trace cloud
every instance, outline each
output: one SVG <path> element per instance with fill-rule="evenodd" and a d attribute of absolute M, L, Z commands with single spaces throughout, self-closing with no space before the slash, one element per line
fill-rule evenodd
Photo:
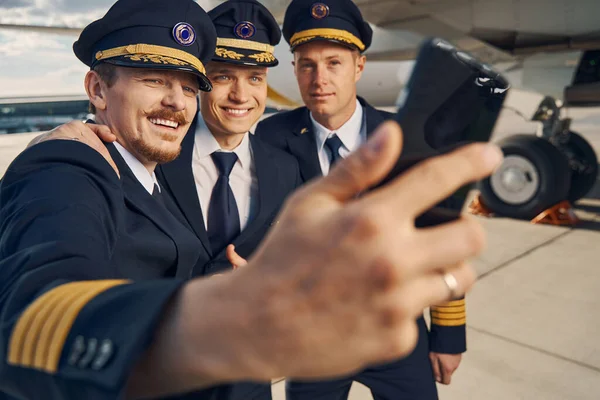
<path fill-rule="evenodd" d="M 35 4 L 35 0 L 3 0 L 5 1 L 0 0 L 0 9 L 7 8 L 12 8 L 29 7 Z"/>
<path fill-rule="evenodd" d="M 0 23 L 9 24 L 28 24 L 50 26 L 63 26 L 82 27 L 105 14 L 108 9 L 115 1 L 112 0 L 8 0 L 10 6 L 8 6 L 0 0 Z"/>
<path fill-rule="evenodd" d="M 72 94 L 85 94 L 83 87 L 83 80 L 88 67 L 77 60 L 72 51 L 72 44 L 77 39 L 77 35 L 59 35 L 11 30 L 0 30 L 0 97 Z M 0 23 L 7 24 L 83 27 L 92 21 L 103 16 L 116 0 L 0 0 Z M 222 2 L 221 0 L 196 0 L 207 10 Z"/>
<path fill-rule="evenodd" d="M 0 66 L 6 61 L 8 57 L 12 57 L 19 56 L 23 54 L 31 54 L 31 58 L 34 59 L 45 57 L 51 57 L 54 50 L 68 50 L 73 40 L 62 37 L 56 37 L 56 35 L 52 35 L 30 32 L 6 31 L 0 34 L 0 57 L 1 55 Z"/>
<path fill-rule="evenodd" d="M 84 76 L 88 69 L 85 65 L 73 62 L 66 67 L 60 67 L 60 63 L 56 63 L 55 69 L 47 71 L 38 75 L 34 73 L 14 75 L 0 74 L 0 87 L 2 87 L 2 97 L 26 97 L 28 96 L 85 94 L 83 86 Z"/>
<path fill-rule="evenodd" d="M 83 79 L 88 67 L 82 64 L 74 55 L 72 51 L 72 45 L 74 38 L 65 36 L 34 33 L 7 32 L 0 32 L 0 97 L 70 94 L 84 94 L 83 87 Z"/>

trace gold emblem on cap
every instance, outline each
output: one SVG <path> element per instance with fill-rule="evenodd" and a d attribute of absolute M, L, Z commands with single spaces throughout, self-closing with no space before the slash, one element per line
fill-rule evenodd
<path fill-rule="evenodd" d="M 172 34 L 177 43 L 183 46 L 190 46 L 195 42 L 196 38 L 196 34 L 193 28 L 189 23 L 183 22 L 179 22 L 173 27 Z"/>
<path fill-rule="evenodd" d="M 329 14 L 329 8 L 326 4 L 322 3 L 314 3 L 311 7 L 311 16 L 316 19 L 322 19 L 328 16 Z"/>
<path fill-rule="evenodd" d="M 242 39 L 247 39 L 255 35 L 256 29 L 253 23 L 249 21 L 242 21 L 237 24 L 234 28 L 234 32 L 236 36 Z"/>

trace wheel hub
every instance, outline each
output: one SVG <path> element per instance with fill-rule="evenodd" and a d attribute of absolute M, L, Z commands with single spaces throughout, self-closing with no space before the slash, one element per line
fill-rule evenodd
<path fill-rule="evenodd" d="M 493 190 L 500 200 L 510 204 L 522 204 L 527 202 L 533 198 L 539 189 L 539 174 L 534 164 L 526 158 L 518 155 L 509 155 L 504 158 L 503 162 L 499 168 L 490 178 L 490 183 Z"/>

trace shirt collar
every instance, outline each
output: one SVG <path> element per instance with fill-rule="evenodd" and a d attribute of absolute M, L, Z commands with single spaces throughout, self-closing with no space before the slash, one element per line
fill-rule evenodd
<path fill-rule="evenodd" d="M 196 155 L 199 159 L 210 156 L 214 151 L 223 151 L 227 152 L 230 150 L 222 150 L 219 144 L 205 124 L 198 124 L 195 134 L 195 147 Z M 249 141 L 249 135 L 247 132 L 238 146 L 233 151 L 237 156 L 241 166 L 245 170 L 250 168 L 252 158 L 251 149 Z"/>
<path fill-rule="evenodd" d="M 339 137 L 343 145 L 351 152 L 357 149 L 360 145 L 360 134 L 364 112 L 362 106 L 356 98 L 356 107 L 354 112 L 348 121 L 342 125 L 339 129 L 332 131 L 317 122 L 310 112 L 310 116 L 315 132 L 315 137 L 319 151 L 322 150 L 325 142 L 333 132 Z"/>
<path fill-rule="evenodd" d="M 122 157 L 137 179 L 150 194 L 153 193 L 155 183 L 159 188 L 160 192 L 160 186 L 157 181 L 155 173 L 150 174 L 144 165 L 134 156 L 126 149 L 122 145 L 115 141 L 114 144 L 116 148 L 119 152 Z"/>

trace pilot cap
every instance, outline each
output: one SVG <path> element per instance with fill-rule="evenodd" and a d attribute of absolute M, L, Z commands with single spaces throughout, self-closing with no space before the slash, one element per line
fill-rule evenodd
<path fill-rule="evenodd" d="M 278 65 L 278 61 L 274 55 L 274 49 L 281 39 L 281 31 L 273 15 L 261 4 L 255 0 L 229 0 L 212 9 L 208 14 L 212 20 L 217 32 L 217 47 L 212 61 L 225 62 L 235 64 L 272 67 Z"/>
<path fill-rule="evenodd" d="M 285 14 L 283 25 L 283 36 L 290 46 L 292 53 L 298 45 L 318 40 L 322 40 L 335 42 L 356 50 L 363 53 L 371 44 L 373 31 L 370 26 L 363 18 L 359 9 L 352 0 L 325 0 L 321 1 L 309 0 L 293 0 L 288 7 Z"/>
<path fill-rule="evenodd" d="M 206 76 L 205 65 L 213 56 L 216 44 L 216 32 L 211 20 L 205 11 L 194 0 L 118 0 L 102 18 L 91 23 L 83 30 L 79 38 L 73 45 L 74 52 L 78 59 L 91 68 L 102 62 L 128 67 L 177 70 L 191 72 L 198 76 L 201 90 L 210 91 L 213 87 Z"/>

